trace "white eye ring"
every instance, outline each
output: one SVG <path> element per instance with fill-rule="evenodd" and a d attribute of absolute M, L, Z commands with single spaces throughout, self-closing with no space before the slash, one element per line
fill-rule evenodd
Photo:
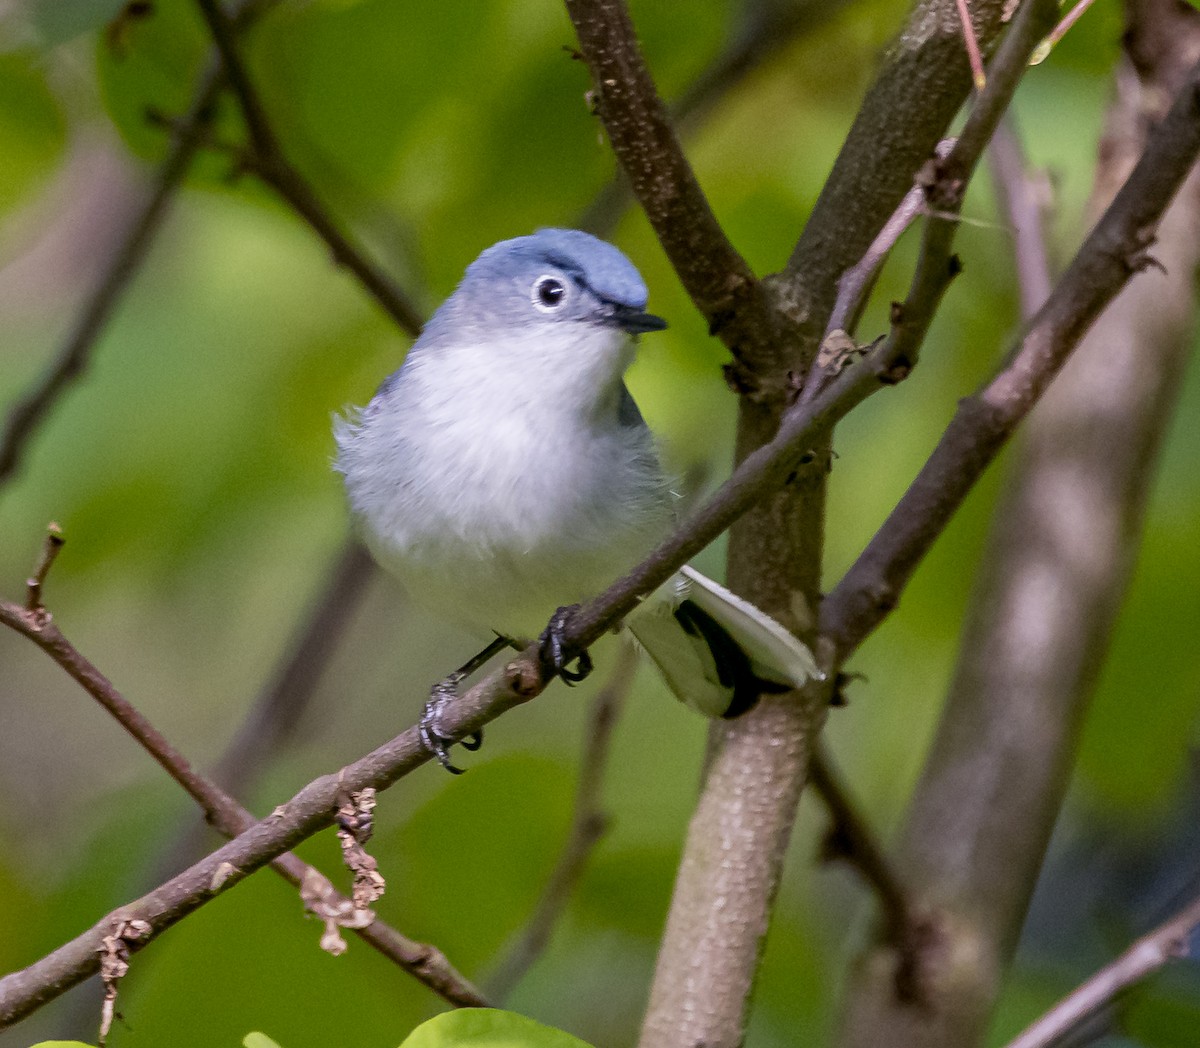
<path fill-rule="evenodd" d="M 531 302 L 539 311 L 550 313 L 559 310 L 567 301 L 567 287 L 564 281 L 552 275 L 542 275 L 534 282 L 531 289 Z"/>

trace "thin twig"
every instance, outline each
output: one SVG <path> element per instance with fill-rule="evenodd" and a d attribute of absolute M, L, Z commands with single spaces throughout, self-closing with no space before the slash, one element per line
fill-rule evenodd
<path fill-rule="evenodd" d="M 421 332 L 422 314 L 407 296 L 340 228 L 309 183 L 288 160 L 272 128 L 258 94 L 241 58 L 228 20 L 215 0 L 197 0 L 221 56 L 229 83 L 245 119 L 250 138 L 251 153 L 244 164 L 276 191 L 328 246 L 335 262 L 349 270 L 385 311 L 402 329 L 414 337 Z"/>
<path fill-rule="evenodd" d="M 602 806 L 601 794 L 610 754 L 612 733 L 633 683 L 639 656 L 631 643 L 625 641 L 610 678 L 594 698 L 585 730 L 583 753 L 575 796 L 573 820 L 567 840 L 532 915 L 485 982 L 486 996 L 499 1003 L 505 1001 L 546 948 L 554 928 L 561 918 L 596 846 L 607 831 L 610 819 Z"/>
<path fill-rule="evenodd" d="M 1076 4 L 1050 33 L 1036 51 L 1030 64 L 1037 64 L 1045 60 L 1049 55 L 1053 48 L 1060 41 L 1092 4 L 1095 0 L 1079 0 Z"/>
<path fill-rule="evenodd" d="M 170 203 L 185 177 L 206 130 L 221 82 L 218 67 L 207 73 L 189 111 L 180 123 L 169 152 L 156 177 L 154 187 L 141 209 L 132 219 L 109 265 L 80 313 L 73 330 L 44 375 L 10 408 L 0 440 L 0 485 L 17 474 L 34 433 L 66 389 L 84 374 L 93 348 L 121 296 L 140 267 L 166 215 Z"/>
<path fill-rule="evenodd" d="M 787 299 L 807 309 L 811 318 L 805 333 L 814 346 L 808 356 L 814 356 L 834 301 L 837 282 L 844 272 L 858 262 L 912 186 L 915 173 L 925 165 L 973 87 L 951 0 L 925 0 L 914 7 L 908 23 L 898 34 L 849 131 L 832 170 L 788 262 L 786 272 L 775 278 Z M 974 27 L 984 47 L 990 48 L 1002 29 L 1009 5 L 1007 0 L 970 0 Z M 806 359 L 792 355 L 785 363 L 791 369 L 806 365 Z"/>
<path fill-rule="evenodd" d="M 927 463 L 859 558 L 821 605 L 822 632 L 835 642 L 844 658 L 890 613 L 913 571 L 993 458 L 1043 393 L 1093 321 L 1132 276 L 1150 265 L 1149 249 L 1157 223 L 1200 152 L 1200 65 L 1193 69 L 1166 118 L 1151 133 L 1141 159 L 998 374 L 976 395 L 964 401 Z"/>
<path fill-rule="evenodd" d="M 902 235 L 925 209 L 925 186 L 914 184 L 895 211 L 885 224 L 860 261 L 844 272 L 838 283 L 837 299 L 826 327 L 826 335 L 833 331 L 840 330 L 850 333 L 854 331 L 870 291 L 889 254 Z"/>
<path fill-rule="evenodd" d="M 1118 994 L 1171 962 L 1187 955 L 1190 937 L 1200 925 L 1200 896 L 1169 920 L 1135 942 L 1121 955 L 1074 990 L 1006 1046 L 1006 1048 L 1047 1048 L 1097 1011 L 1112 1002 Z"/>
<path fill-rule="evenodd" d="M 854 805 L 832 762 L 826 746 L 819 742 L 814 751 L 809 773 L 810 782 L 828 809 L 832 822 L 830 849 L 832 857 L 844 859 L 856 868 L 878 897 L 884 918 L 885 938 L 903 952 L 913 935 L 915 927 L 914 915 L 905 890 L 898 875 L 876 841 L 873 833 Z"/>
<path fill-rule="evenodd" d="M 968 7 L 967 0 L 954 0 L 959 17 L 964 43 L 972 73 L 972 78 L 977 91 L 982 91 L 988 86 L 981 52 Z"/>
<path fill-rule="evenodd" d="M 209 823 L 228 838 L 235 838 L 256 826 L 254 816 L 217 785 L 196 771 L 188 761 L 66 638 L 46 614 L 32 614 L 8 602 L 0 600 L 0 621 L 33 641 L 93 697 L 199 805 Z M 486 1000 L 453 968 L 437 948 L 410 940 L 384 923 L 377 921 L 356 931 L 369 944 L 449 1002 L 459 1006 L 484 1006 Z M 280 854 L 271 860 L 271 867 L 292 884 L 299 887 L 315 871 L 292 854 Z M 18 1016 L 7 1018 L 0 1007 L 0 1026 Z M 213 876 L 224 876 L 219 869 Z"/>
<path fill-rule="evenodd" d="M 1013 235 L 1015 265 L 1023 321 L 1028 321 L 1041 307 L 1049 296 L 1053 285 L 1043 219 L 1043 201 L 1045 194 L 1045 179 L 1031 172 L 1025 160 L 1023 149 L 1010 113 L 999 125 L 989 148 L 989 158 L 1000 206 L 1006 216 Z"/>
<path fill-rule="evenodd" d="M 215 0 L 196 0 L 208 25 L 231 89 L 238 100 L 255 150 L 262 155 L 272 155 L 278 151 L 277 141 L 263 110 L 256 91 L 239 56 L 234 40 L 234 33 L 231 21 Z"/>
<path fill-rule="evenodd" d="M 958 218 L 970 179 L 1027 68 L 1029 57 L 1056 13 L 1056 0 L 1024 0 L 990 64 L 987 87 L 979 94 L 959 135 L 954 140 L 945 158 L 935 158 L 926 191 L 926 205 L 930 212 L 916 270 L 906 301 L 894 311 L 886 352 L 900 364 L 915 365 L 917 355 L 948 284 L 959 271 L 957 260 L 951 254 Z"/>
<path fill-rule="evenodd" d="M 953 425 L 949 450 L 933 456 L 922 485 L 952 466 L 931 500 L 923 490 L 907 503 L 898 523 L 889 521 L 823 606 L 822 626 L 842 658 L 887 614 L 906 578 L 1008 435 L 1041 394 L 1097 314 L 1144 264 L 1148 237 L 1200 151 L 1200 67 L 1195 68 L 1167 118 L 1151 135 L 1141 160 L 1014 353 L 1011 363 Z M 748 457 L 718 493 L 680 532 L 570 621 L 566 633 L 569 647 L 592 644 L 648 593 L 787 477 L 805 447 L 880 385 L 866 358 L 841 375 L 802 413 L 788 419 L 776 440 Z M 316 779 L 270 816 L 146 896 L 117 912 L 140 916 L 154 924 L 152 938 L 222 891 L 331 822 L 339 793 L 366 787 L 385 788 L 431 759 L 414 726 L 336 774 Z M 96 949 L 112 922 L 108 918 L 24 970 L 0 979 L 0 1023 L 13 1022 L 97 970 Z M 442 726 L 450 737 L 464 737 L 544 690 L 535 644 L 465 693 L 445 713 Z M 23 609 L 0 603 L 0 620 L 27 634 Z"/>
<path fill-rule="evenodd" d="M 32 617 L 45 614 L 42 599 L 42 588 L 49 571 L 65 541 L 61 528 L 57 523 L 51 522 L 48 526 L 40 557 L 33 573 L 27 580 L 27 591 L 26 610 Z"/>
<path fill-rule="evenodd" d="M 894 379 L 902 378 L 917 362 L 918 353 L 946 290 L 961 269 L 952 249 L 968 184 L 986 146 L 994 134 L 1027 67 L 1028 59 L 1057 8 L 1052 0 L 1026 0 L 992 60 L 988 85 L 977 98 L 959 136 L 940 143 L 932 158 L 858 263 L 846 270 L 838 281 L 838 294 L 825 333 L 826 340 L 836 331 L 852 332 L 875 279 L 893 245 L 919 213 L 928 217 L 917 265 L 905 302 L 893 304 L 890 332 L 879 354 L 890 361 Z M 830 372 L 816 373 L 823 360 L 818 356 L 795 409 L 809 402 L 827 384 Z"/>

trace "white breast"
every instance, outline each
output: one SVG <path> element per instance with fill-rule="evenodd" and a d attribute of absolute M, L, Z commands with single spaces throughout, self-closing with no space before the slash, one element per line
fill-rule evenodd
<path fill-rule="evenodd" d="M 666 534 L 671 522 L 670 495 L 647 428 L 618 423 L 615 399 L 631 350 L 627 337 L 599 329 L 592 338 L 571 337 L 570 342 L 432 348 L 411 359 L 355 421 L 338 426 L 339 466 L 365 539 L 380 563 L 403 580 L 414 598 L 459 621 L 519 638 L 537 636 L 557 606 L 587 599 L 641 559 Z M 531 367 L 531 353 L 551 358 Z"/>

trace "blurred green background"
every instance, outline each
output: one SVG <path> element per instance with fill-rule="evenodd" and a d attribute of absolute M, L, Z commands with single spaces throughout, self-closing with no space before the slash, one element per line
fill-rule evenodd
<path fill-rule="evenodd" d="M 47 520 L 61 521 L 68 539 L 45 594 L 60 626 L 161 730 L 202 767 L 221 756 L 342 548 L 347 518 L 331 468 L 331 413 L 367 400 L 408 344 L 303 224 L 219 149 L 203 155 L 141 271 L 100 341 L 85 379 L 57 404 L 16 480 L 0 490 L 0 593 L 19 600 Z M 332 208 L 428 313 L 483 246 L 546 225 L 569 225 L 614 175 L 614 161 L 583 98 L 589 84 L 562 6 L 546 0 L 413 5 L 386 0 L 284 0 L 244 42 L 282 143 Z M 1193 762 L 1200 697 L 1200 469 L 1200 383 L 1193 368 L 1155 486 L 1144 551 L 1087 732 L 1050 872 L 993 1034 L 997 1044 L 1169 908 L 1175 883 L 1200 857 Z M 20 0 L 0 8 L 0 405 L 6 406 L 42 372 L 100 273 L 167 144 L 145 112 L 183 113 L 206 60 L 207 42 L 191 2 L 155 0 L 149 15 L 118 20 L 119 0 Z M 102 711 L 26 640 L 0 632 L 0 970 L 21 968 L 151 885 L 163 855 L 196 818 L 191 805 Z M 373 849 L 390 884 L 378 912 L 408 935 L 436 943 L 466 975 L 483 981 L 529 915 L 566 832 L 588 700 L 613 652 L 600 652 L 601 671 L 575 692 L 559 687 L 497 723 L 461 780 L 427 767 L 381 797 Z M 320 932 L 286 884 L 264 872 L 210 904 L 140 953 L 123 985 L 112 1045 L 230 1046 L 260 1028 L 286 1048 L 319 1045 L 394 1046 L 441 1002 L 357 941 L 337 960 L 316 949 Z M 614 820 L 548 950 L 509 1003 L 604 1047 L 634 1040 L 701 760 L 705 727 L 643 671 L 619 728 L 604 800 Z M 730 90 L 687 141 L 701 181 L 733 241 L 761 273 L 784 264 L 904 5 L 864 0 L 828 15 Z M 983 175 L 969 200 L 959 248 L 967 269 L 949 294 L 920 368 L 904 386 L 875 398 L 840 428 L 832 482 L 826 579 L 832 585 L 892 506 L 964 395 L 994 367 L 1016 324 L 1010 245 Z M 853 790 L 885 837 L 901 813 L 938 711 L 1001 467 L 989 476 L 921 570 L 899 610 L 849 667 L 865 674 L 827 731 Z M 427 687 L 473 650 L 474 640 L 409 608 L 395 586 L 375 582 L 290 741 L 244 801 L 262 814 L 317 774 L 333 770 L 412 723 Z M 865 932 L 864 894 L 847 871 L 814 862 L 825 816 L 806 798 L 759 986 L 750 1040 L 760 1047 L 811 1042 L 830 1027 L 842 971 Z M 721 380 L 722 346 L 707 336 L 640 213 L 629 208 L 610 235 L 640 267 L 670 331 L 646 340 L 629 382 L 676 472 L 715 484 L 728 472 L 736 402 Z M 1053 172 L 1055 257 L 1065 261 L 1076 246 L 1122 21 L 1114 0 L 1102 0 L 1021 88 L 1015 113 L 1033 161 Z M 675 5 L 634 0 L 633 13 L 662 92 L 675 99 L 733 37 L 743 15 L 736 0 Z M 1185 965 L 1139 991 L 1130 1016 L 1137 1044 L 1193 1044 L 1200 1019 L 1200 979 Z M 94 1031 L 101 989 L 90 982 L 0 1037 L 1 1048 Z M 906 285 L 915 247 L 909 238 L 889 265 L 861 334 L 873 338 Z M 343 882 L 335 840 L 326 832 L 300 851 Z M 226 98 L 215 132 L 228 145 L 241 131 Z M 719 544 L 700 563 L 720 575 Z"/>

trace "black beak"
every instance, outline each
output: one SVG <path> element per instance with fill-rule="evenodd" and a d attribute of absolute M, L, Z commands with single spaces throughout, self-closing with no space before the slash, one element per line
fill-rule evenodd
<path fill-rule="evenodd" d="M 612 321 L 626 331 L 632 334 L 638 334 L 666 329 L 668 325 L 666 320 L 656 315 L 645 312 L 632 307 L 618 305 L 613 307 L 611 317 Z"/>

